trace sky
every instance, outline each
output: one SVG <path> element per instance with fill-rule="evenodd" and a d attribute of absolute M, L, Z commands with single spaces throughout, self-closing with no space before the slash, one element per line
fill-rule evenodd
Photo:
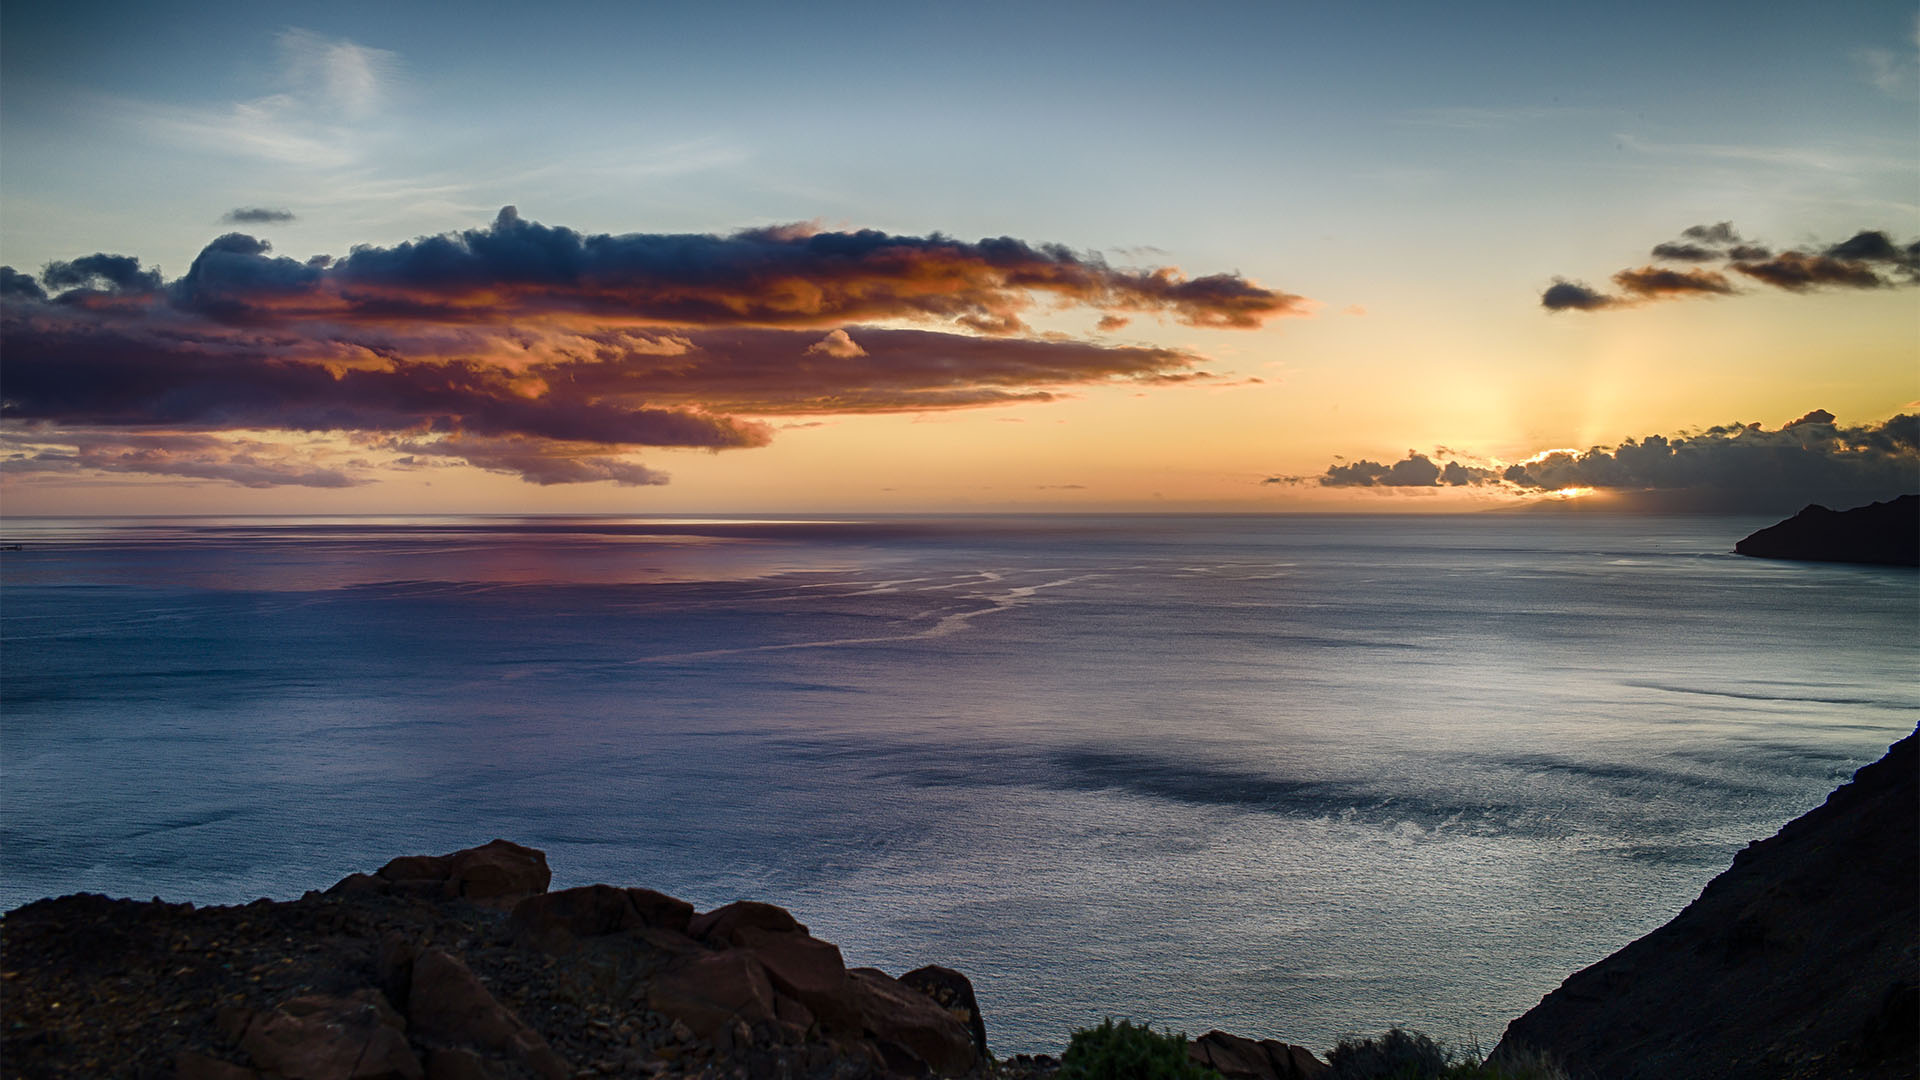
<path fill-rule="evenodd" d="M 0 511 L 7 513 L 767 513 L 1181 510 L 1469 510 L 1552 503 L 1634 509 L 1767 511 L 1887 497 L 1920 482 L 1920 33 L 1914 5 L 1191 4 L 463 5 L 458 15 L 393 4 L 200 4 L 9 5 L 0 11 L 0 382 Z"/>

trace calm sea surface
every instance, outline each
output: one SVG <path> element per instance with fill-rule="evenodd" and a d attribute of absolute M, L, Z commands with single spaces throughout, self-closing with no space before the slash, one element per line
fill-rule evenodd
<path fill-rule="evenodd" d="M 7 520 L 0 570 L 0 908 L 72 890 L 217 903 L 297 895 L 402 853 L 442 852 L 503 836 L 547 850 L 558 887 L 601 881 L 652 886 L 708 907 L 744 896 L 784 904 L 855 963 L 898 971 L 937 961 L 972 975 L 998 1051 L 1058 1049 L 1069 1030 L 1109 1015 L 1328 1046 L 1341 1034 L 1404 1023 L 1485 1043 L 1563 978 L 1670 918 L 1749 840 L 1769 835 L 1914 726 L 1920 711 L 1920 588 L 1912 571 L 1764 562 L 1728 554 L 1760 520 L 1479 515 L 1470 517 L 970 518 L 773 522 L 558 518 Z"/>

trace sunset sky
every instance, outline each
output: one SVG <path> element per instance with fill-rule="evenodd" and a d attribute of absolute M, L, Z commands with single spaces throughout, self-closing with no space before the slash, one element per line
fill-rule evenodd
<path fill-rule="evenodd" d="M 1920 32 L 1911 2 L 1816 5 L 463 5 L 456 14 L 390 2 L 285 8 L 256 4 L 7 5 L 0 34 L 0 493 L 6 513 L 828 513 L 845 511 L 1471 509 L 1570 495 L 1640 507 L 1739 509 L 1895 493 L 1920 475 Z"/>

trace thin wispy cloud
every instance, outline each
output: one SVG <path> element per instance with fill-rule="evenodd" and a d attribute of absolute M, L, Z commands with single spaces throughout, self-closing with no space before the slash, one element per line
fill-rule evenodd
<path fill-rule="evenodd" d="M 343 168 L 365 158 L 372 126 L 378 118 L 399 67 L 397 54 L 342 39 L 333 39 L 299 28 L 284 31 L 277 40 L 280 91 L 220 107 L 202 107 L 119 99 L 111 100 L 106 107 L 142 134 L 200 150 L 310 168 Z"/>

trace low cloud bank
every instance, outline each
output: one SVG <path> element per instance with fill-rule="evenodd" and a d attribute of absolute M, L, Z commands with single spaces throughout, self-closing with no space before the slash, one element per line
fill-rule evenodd
<path fill-rule="evenodd" d="M 1627 439 L 1615 447 L 1548 451 L 1520 463 L 1443 461 L 1416 451 L 1392 465 L 1366 459 L 1331 466 L 1318 477 L 1271 477 L 1266 483 L 1407 490 L 1473 486 L 1518 496 L 1587 491 L 1606 493 L 1618 508 L 1664 511 L 1786 513 L 1814 501 L 1838 508 L 1884 499 L 1920 488 L 1920 414 L 1899 414 L 1879 424 L 1843 426 L 1831 412 L 1815 410 L 1772 431 L 1757 423 L 1719 425 L 1695 432 Z"/>

